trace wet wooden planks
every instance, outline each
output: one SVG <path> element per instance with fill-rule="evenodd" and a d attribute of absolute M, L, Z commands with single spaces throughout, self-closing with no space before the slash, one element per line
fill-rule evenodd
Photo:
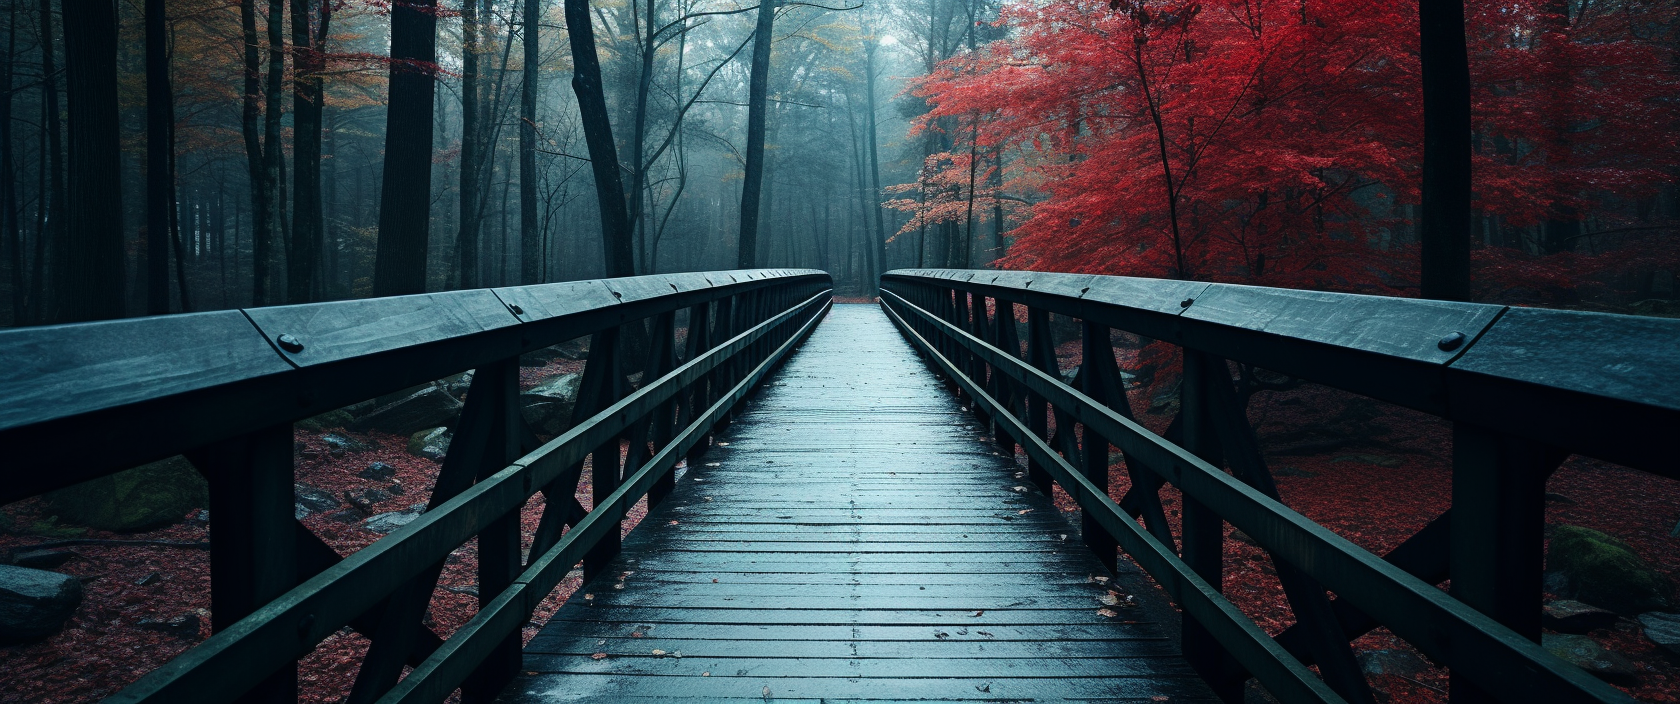
<path fill-rule="evenodd" d="M 670 500 L 633 531 L 614 570 L 573 597 L 525 648 L 525 674 L 503 694 L 508 702 L 756 700 L 1212 701 L 1159 626 L 1137 609 L 1120 609 L 1118 618 L 1097 613 L 1107 589 L 1090 579 L 1103 571 L 1047 500 L 1016 475 L 1018 469 L 979 438 L 981 431 L 919 361 L 876 307 L 839 305 L 743 413 L 701 465 L 684 474 Z"/>

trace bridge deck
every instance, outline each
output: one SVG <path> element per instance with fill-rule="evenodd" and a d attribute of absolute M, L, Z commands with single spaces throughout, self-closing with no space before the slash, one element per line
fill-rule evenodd
<path fill-rule="evenodd" d="M 840 304 L 734 424 L 703 465 L 684 475 L 669 501 L 632 532 L 614 569 L 571 599 L 525 649 L 525 673 L 503 696 L 512 702 L 734 699 L 766 700 L 1213 700 L 1145 608 L 1117 609 L 1117 618 L 1097 613 L 1107 589 L 1089 579 L 1104 572 L 1043 495 L 1019 491 L 1013 463 L 997 455 L 876 307 Z M 1128 572 L 1119 583 L 1136 584 L 1140 575 Z"/>

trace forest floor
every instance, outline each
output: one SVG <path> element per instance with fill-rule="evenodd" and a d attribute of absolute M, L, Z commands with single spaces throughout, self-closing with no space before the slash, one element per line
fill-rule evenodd
<path fill-rule="evenodd" d="M 1377 555 L 1393 548 L 1448 507 L 1450 500 L 1450 430 L 1436 418 L 1311 384 L 1289 392 L 1257 394 L 1249 409 L 1285 504 Z M 71 548 L 78 556 L 57 570 L 82 579 L 85 602 L 63 632 L 35 644 L 0 648 L 0 702 L 86 703 L 105 698 L 209 636 L 209 552 L 196 547 L 89 545 Z M 1582 525 L 1620 537 L 1670 580 L 1680 580 L 1680 540 L 1668 535 L 1680 513 L 1680 490 L 1670 481 L 1577 456 L 1566 463 L 1548 482 L 1547 525 Z M 352 434 L 372 449 L 333 454 L 321 439 L 322 432 L 296 431 L 296 481 L 338 496 L 377 488 L 393 495 L 346 517 L 345 512 L 316 512 L 302 521 L 344 556 L 382 537 L 364 528 L 359 516 L 404 510 L 428 497 L 439 463 L 407 453 L 406 438 L 382 433 Z M 197 545 L 208 541 L 208 527 L 197 510 L 180 523 L 144 533 L 122 535 L 54 527 L 39 497 L 0 508 L 0 525 L 13 527 L 0 538 L 0 554 L 70 536 L 121 541 L 155 540 Z M 1223 591 L 1268 632 L 1277 633 L 1293 622 L 1268 556 L 1240 535 L 1227 542 Z M 1380 629 L 1355 641 L 1363 659 L 1379 659 L 1392 674 L 1369 675 L 1383 702 L 1444 702 L 1448 676 L 1387 631 Z M 1640 683 L 1625 690 L 1642 701 L 1680 702 L 1680 666 L 1643 638 L 1637 625 L 1626 619 L 1589 635 L 1634 662 Z M 347 693 L 369 641 L 346 628 L 329 637 L 299 665 L 303 702 L 337 702 Z M 440 636 L 448 637 L 475 613 L 476 548 L 470 542 L 449 557 L 425 620 Z M 526 640 L 579 587 L 580 576 L 574 572 L 547 598 L 523 629 Z M 557 360 L 546 367 L 522 369 L 524 386 L 579 368 L 582 362 Z M 1167 402 L 1142 415 L 1144 422 L 1160 433 L 1175 408 Z M 540 494 L 525 509 L 521 522 L 528 542 L 543 508 Z M 373 461 L 397 468 L 393 479 L 371 480 L 358 476 Z M 1122 466 L 1111 467 L 1111 492 L 1118 498 L 1130 487 Z M 1161 494 L 1168 514 L 1176 523 L 1181 502 L 1170 487 Z M 577 498 L 590 507 L 587 470 Z M 626 522 L 627 532 L 646 513 L 644 502 Z M 1058 505 L 1072 512 L 1072 501 L 1058 489 Z"/>

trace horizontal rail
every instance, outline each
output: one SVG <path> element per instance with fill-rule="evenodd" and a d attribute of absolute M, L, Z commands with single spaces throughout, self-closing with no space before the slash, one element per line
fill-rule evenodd
<path fill-rule="evenodd" d="M 664 312 L 789 284 L 826 288 L 829 275 L 815 270 L 749 270 L 646 276 L 164 316 L 0 331 L 0 451 L 6 456 L 0 503 L 15 501 L 267 427 L 291 422 Z"/>
<path fill-rule="evenodd" d="M 229 702 L 317 644 L 502 517 L 518 510 L 539 489 L 547 486 L 600 445 L 620 436 L 689 386 L 811 308 L 827 304 L 830 295 L 826 289 L 735 336 L 613 404 L 543 446 L 286 593 L 111 697 L 112 702 Z M 616 509 L 604 503 L 605 513 L 595 519 L 599 524 L 616 526 L 616 519 L 603 517 Z M 808 319 L 800 330 L 808 331 L 821 317 L 822 310 Z M 516 582 L 513 591 L 530 590 L 530 582 Z M 739 384 L 728 398 L 739 400 Z M 580 537 L 559 545 L 575 545 L 584 539 Z M 566 535 L 578 534 L 581 523 Z M 697 438 L 684 436 L 691 446 Z"/>
<path fill-rule="evenodd" d="M 588 515 L 520 575 L 513 586 L 461 627 L 452 638 L 380 700 L 379 704 L 414 704 L 443 701 L 468 677 L 473 664 L 485 658 L 502 638 L 517 632 L 540 603 L 584 555 L 609 530 L 616 530 L 618 520 L 626 515 L 638 499 L 674 467 L 733 406 L 744 397 L 811 332 L 832 304 L 824 299 L 823 310 L 809 318 L 793 335 L 691 424 L 647 464 L 625 480 L 624 484 Z"/>
<path fill-rule="evenodd" d="M 1121 449 L 1143 467 L 1159 475 L 1282 558 L 1295 565 L 1423 651 L 1488 690 L 1509 693 L 1512 700 L 1537 702 L 1628 701 L 1625 695 L 1440 590 L 1337 535 L 1071 387 L 884 288 L 883 303 L 902 308 L 1018 384 L 1024 386 Z M 1108 526 L 1121 515 L 1117 505 L 1073 469 L 941 355 L 928 346 L 929 354 L 997 420 L 1010 425 L 1034 460 L 1050 469 L 1066 490 L 1125 544 L 1130 533 L 1143 534 L 1128 516 L 1121 526 Z M 1181 576 L 1183 564 L 1174 557 L 1171 571 L 1139 562 L 1165 585 Z M 1264 676 L 1248 661 L 1243 664 L 1258 676 Z M 918 333 L 915 338 L 919 347 L 927 343 Z M 1139 552 L 1128 546 L 1127 552 L 1137 558 Z"/>
<path fill-rule="evenodd" d="M 1649 429 L 1680 426 L 1680 346 L 1680 320 L 1184 281 L 1022 271 L 896 270 L 882 275 L 883 283 L 942 287 L 1089 321 L 1459 421 L 1672 478 L 1680 478 L 1667 437 Z"/>
<path fill-rule="evenodd" d="M 924 313 L 884 288 L 882 307 L 907 338 L 992 416 L 1007 426 L 1014 437 L 1023 438 L 1023 448 L 1032 459 L 1046 467 L 1067 492 L 1104 527 L 1139 564 L 1160 583 L 1179 604 L 1232 649 L 1233 655 L 1283 701 L 1339 703 L 1343 701 L 1212 587 L 1166 547 L 1139 527 L 1106 493 L 1098 489 L 1006 409 L 907 324 L 887 301 L 906 306 L 919 315 Z"/>

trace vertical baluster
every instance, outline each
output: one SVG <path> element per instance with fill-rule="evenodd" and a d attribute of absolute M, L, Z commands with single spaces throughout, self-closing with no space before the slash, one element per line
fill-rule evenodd
<path fill-rule="evenodd" d="M 998 298 L 995 302 L 995 319 L 994 344 L 1006 354 L 1018 358 L 1021 353 L 1014 303 Z M 1011 379 L 1000 374 L 998 398 L 1006 410 L 1022 421 L 1026 418 L 1021 387 Z M 994 438 L 1005 456 L 1014 458 L 1018 442 L 1002 424 L 994 423 L 993 428 Z"/>
<path fill-rule="evenodd" d="M 1539 642 L 1544 558 L 1544 493 L 1546 477 L 1567 457 L 1567 453 L 1465 423 L 1454 423 L 1450 566 L 1452 596 L 1531 640 Z M 1494 701 L 1494 697 L 1455 674 L 1450 678 L 1450 699 L 1455 704 Z"/>
<path fill-rule="evenodd" d="M 1048 312 L 1028 306 L 1028 338 L 1027 343 L 1028 363 L 1038 369 L 1047 371 L 1054 370 L 1054 349 L 1046 349 L 1049 340 L 1048 329 L 1049 323 Z M 1026 392 L 1026 411 L 1029 430 L 1040 438 L 1049 440 L 1048 413 L 1048 404 L 1041 395 L 1029 389 Z M 1029 478 L 1047 495 L 1052 493 L 1053 480 L 1045 468 L 1036 461 L 1029 459 Z"/>
<path fill-rule="evenodd" d="M 1217 591 L 1222 589 L 1224 538 L 1223 521 L 1219 515 L 1188 496 L 1181 496 L 1183 507 L 1181 518 L 1182 560 Z M 1184 356 L 1180 414 L 1182 446 L 1217 468 L 1223 461 L 1214 431 L 1209 421 L 1203 389 L 1206 377 L 1201 357 L 1187 352 Z M 1225 701 L 1234 703 L 1242 701 L 1242 685 L 1223 676 L 1233 666 L 1230 656 L 1211 634 L 1190 616 L 1184 615 L 1181 625 L 1183 651 L 1191 666 L 1214 688 L 1215 694 Z"/>
<path fill-rule="evenodd" d="M 1082 351 L 1080 376 L 1084 393 L 1095 401 L 1110 407 L 1125 405 L 1129 417 L 1129 406 L 1119 379 L 1107 327 L 1084 320 L 1082 331 Z M 1100 491 L 1106 495 L 1109 488 L 1109 442 L 1088 426 L 1083 431 L 1082 462 L 1083 475 Z M 1088 511 L 1082 511 L 1082 536 L 1085 543 L 1098 557 L 1112 574 L 1117 571 L 1117 542 Z"/>
<path fill-rule="evenodd" d="M 675 348 L 675 311 L 660 314 L 655 320 L 652 332 L 653 343 L 643 381 L 644 387 L 671 372 L 676 367 Z M 673 422 L 678 399 L 674 398 L 659 405 L 653 413 L 650 426 L 652 451 L 658 451 L 671 441 L 674 433 Z M 649 511 L 659 504 L 674 488 L 675 472 L 666 471 L 649 490 L 648 505 Z"/>
<path fill-rule="evenodd" d="M 477 474 L 479 480 L 486 479 L 513 463 L 521 454 L 523 419 L 519 406 L 519 369 L 517 357 L 476 370 L 468 398 L 480 393 L 486 397 L 476 399 L 484 406 L 489 426 Z M 478 536 L 478 601 L 481 610 L 512 585 L 521 568 L 520 511 L 516 509 L 490 523 Z M 469 704 L 492 702 L 518 673 L 522 658 L 520 633 L 515 631 L 502 640 L 462 686 L 463 702 Z"/>
<path fill-rule="evenodd" d="M 297 577 L 291 425 L 274 426 L 215 444 L 191 455 L 189 460 L 207 477 L 210 486 L 212 608 L 211 613 L 212 631 L 221 632 L 295 586 Z M 296 701 L 298 684 L 295 662 L 272 675 L 238 700 L 245 704 L 273 704 Z M 309 631 L 306 624 L 299 631 Z"/>
<path fill-rule="evenodd" d="M 590 354 L 585 368 L 600 367 L 603 387 L 596 390 L 597 397 L 601 399 L 600 407 L 604 408 L 622 398 L 624 379 L 621 367 L 620 332 L 619 328 L 608 328 L 592 336 Z M 591 472 L 592 508 L 601 506 L 618 487 L 622 479 L 620 459 L 621 443 L 619 437 L 611 437 L 593 450 L 590 456 Z M 620 551 L 622 532 L 622 520 L 614 522 L 599 541 L 586 553 L 583 561 L 585 582 L 593 580 Z"/>
<path fill-rule="evenodd" d="M 712 303 L 695 304 L 690 310 L 687 332 L 685 363 L 696 360 L 712 348 Z M 712 403 L 711 388 L 712 374 L 704 374 L 681 395 L 684 400 L 677 423 L 678 427 L 686 427 Z M 711 437 L 708 433 L 692 448 L 687 456 L 688 465 L 691 469 L 710 446 Z"/>
<path fill-rule="evenodd" d="M 990 342 L 987 332 L 988 328 L 985 297 L 975 292 L 970 297 L 969 333 L 982 342 Z M 972 374 L 977 387 L 985 391 L 995 399 L 1000 398 L 995 394 L 993 381 L 995 374 L 979 355 L 971 355 Z M 991 419 L 988 414 L 976 404 L 972 409 L 978 415 L 983 427 L 989 427 Z"/>

